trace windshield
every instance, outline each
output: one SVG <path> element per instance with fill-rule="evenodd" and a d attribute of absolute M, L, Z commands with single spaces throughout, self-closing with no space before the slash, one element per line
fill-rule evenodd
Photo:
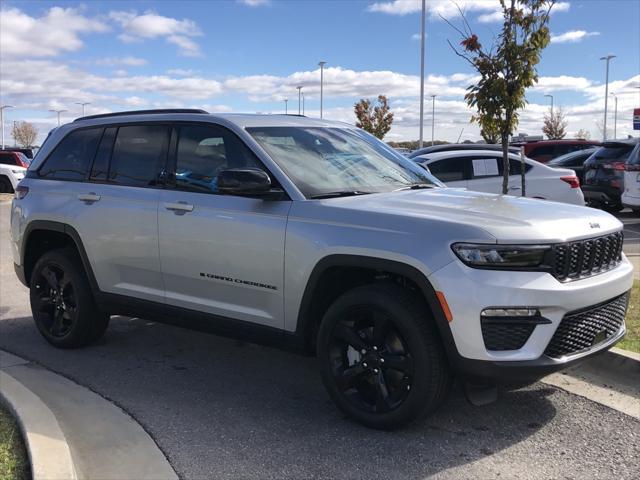
<path fill-rule="evenodd" d="M 21 152 L 17 152 L 18 155 L 22 162 L 27 165 L 30 165 L 31 161 L 31 159 Z"/>
<path fill-rule="evenodd" d="M 246 129 L 296 185 L 301 192 L 308 198 L 336 192 L 376 193 L 411 187 L 416 185 L 443 186 L 436 178 L 380 141 L 363 131 L 350 128 L 302 127 L 256 127 Z"/>
<path fill-rule="evenodd" d="M 593 158 L 600 160 L 609 160 L 626 161 L 634 147 L 634 144 L 616 144 L 609 146 L 604 146 L 597 150 Z"/>

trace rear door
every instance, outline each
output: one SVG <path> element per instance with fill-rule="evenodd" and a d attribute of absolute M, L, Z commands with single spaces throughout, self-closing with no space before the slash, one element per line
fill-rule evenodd
<path fill-rule="evenodd" d="M 640 200 L 640 142 L 631 154 L 625 166 L 624 182 L 625 194 L 634 198 Z"/>
<path fill-rule="evenodd" d="M 471 190 L 489 193 L 502 193 L 502 178 L 500 172 L 500 163 L 502 160 L 494 156 L 479 156 L 477 157 L 469 157 L 467 160 L 471 167 L 471 178 L 468 183 L 468 188 Z"/>
<path fill-rule="evenodd" d="M 106 292 L 159 302 L 164 301 L 164 292 L 161 275 L 158 242 L 158 202 L 160 193 L 158 181 L 159 175 L 166 163 L 170 129 L 169 125 L 155 124 L 126 124 L 105 128 L 87 181 L 78 186 L 75 199 L 77 210 L 76 228 L 79 232 L 92 265 L 100 289 Z"/>
<path fill-rule="evenodd" d="M 284 248 L 287 217 L 292 202 L 287 198 L 273 200 L 221 194 L 217 188 L 217 176 L 223 169 L 244 167 L 266 169 L 240 138 L 224 127 L 212 124 L 181 123 L 175 125 L 171 151 L 176 153 L 172 155 L 169 180 L 173 187 L 162 191 L 158 217 L 161 261 L 167 304 L 179 307 L 282 329 L 284 325 L 283 303 Z"/>

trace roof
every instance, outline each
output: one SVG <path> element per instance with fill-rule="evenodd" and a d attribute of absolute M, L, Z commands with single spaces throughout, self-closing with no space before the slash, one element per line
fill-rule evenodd
<path fill-rule="evenodd" d="M 413 158 L 411 159 L 419 163 L 421 159 L 423 161 L 431 161 L 449 158 L 465 157 L 470 156 L 485 157 L 489 156 L 494 158 L 498 153 L 501 157 L 502 153 L 495 150 L 486 149 L 482 150 L 475 149 L 461 150 L 437 152 L 430 153 Z M 519 159 L 521 154 L 509 151 L 509 157 Z"/>
<path fill-rule="evenodd" d="M 461 150 L 477 150 L 502 151 L 502 147 L 501 144 L 441 144 L 437 145 L 426 147 L 413 151 L 409 156 L 410 159 L 415 157 L 438 152 Z M 509 146 L 509 150 L 513 152 L 519 151 L 518 147 Z"/>
<path fill-rule="evenodd" d="M 331 121 L 297 115 L 271 114 L 216 113 L 211 113 L 195 110 L 177 109 L 179 110 L 152 110 L 125 112 L 118 112 L 78 118 L 72 123 L 76 125 L 87 124 L 100 124 L 116 122 L 154 121 L 226 121 L 242 127 L 291 126 L 320 127 L 345 127 L 354 128 L 353 125 L 341 122 Z"/>

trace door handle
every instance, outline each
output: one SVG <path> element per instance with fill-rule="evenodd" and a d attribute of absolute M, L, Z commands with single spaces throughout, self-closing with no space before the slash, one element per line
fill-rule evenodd
<path fill-rule="evenodd" d="M 508 190 L 519 190 L 522 188 L 517 186 L 512 186 L 508 188 L 510 189 Z"/>
<path fill-rule="evenodd" d="M 193 205 L 182 201 L 178 201 L 180 202 L 168 203 L 164 203 L 164 205 L 167 210 L 171 210 L 175 212 L 176 213 L 182 213 L 189 212 L 193 211 L 194 207 Z"/>
<path fill-rule="evenodd" d="M 76 197 L 80 200 L 89 204 L 91 204 L 100 200 L 101 196 L 94 193 L 95 192 L 91 192 L 87 194 L 80 194 Z"/>

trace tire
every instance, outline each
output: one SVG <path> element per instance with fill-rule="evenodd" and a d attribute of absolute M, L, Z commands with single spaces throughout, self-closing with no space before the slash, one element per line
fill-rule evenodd
<path fill-rule="evenodd" d="M 0 193 L 13 193 L 14 191 L 13 187 L 10 181 L 7 177 L 1 175 L 0 180 Z"/>
<path fill-rule="evenodd" d="M 622 205 L 618 204 L 613 204 L 615 205 L 603 205 L 602 209 L 609 213 L 616 213 L 620 212 L 624 208 Z"/>
<path fill-rule="evenodd" d="M 52 345 L 59 348 L 78 348 L 88 345 L 102 336 L 109 323 L 109 315 L 101 311 L 96 304 L 89 286 L 89 281 L 76 251 L 70 248 L 48 251 L 40 257 L 33 269 L 30 281 L 30 299 L 32 312 L 36 326 L 44 338 Z"/>
<path fill-rule="evenodd" d="M 331 398 L 344 413 L 365 426 L 377 429 L 392 430 L 403 426 L 422 417 L 438 408 L 450 390 L 452 379 L 444 350 L 434 322 L 427 313 L 427 307 L 410 291 L 389 282 L 354 288 L 336 299 L 324 315 L 318 331 L 317 348 L 323 382 Z"/>

